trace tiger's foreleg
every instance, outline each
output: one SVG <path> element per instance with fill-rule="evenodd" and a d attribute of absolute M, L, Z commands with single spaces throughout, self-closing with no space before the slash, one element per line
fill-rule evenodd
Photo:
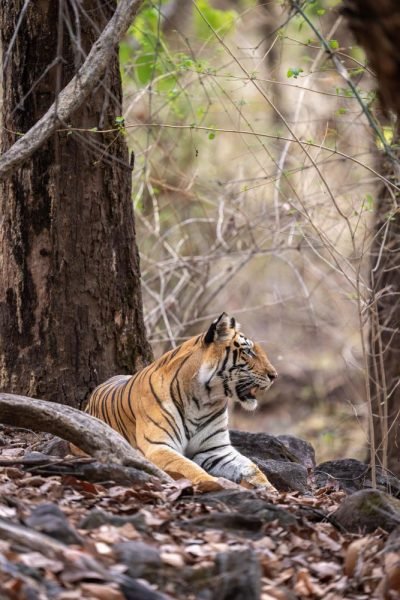
<path fill-rule="evenodd" d="M 259 468 L 249 459 L 241 454 L 231 446 L 228 446 L 217 450 L 198 452 L 195 458 L 195 462 L 208 472 L 216 477 L 222 477 L 237 483 L 247 483 L 253 486 L 260 487 L 266 487 L 271 489 L 275 489 Z"/>
<path fill-rule="evenodd" d="M 211 475 L 191 460 L 186 458 L 178 452 L 168 446 L 160 445 L 156 448 L 147 449 L 144 453 L 146 457 L 172 477 L 175 479 L 182 478 L 186 478 L 196 485 L 205 482 L 216 482 L 217 478 Z"/>

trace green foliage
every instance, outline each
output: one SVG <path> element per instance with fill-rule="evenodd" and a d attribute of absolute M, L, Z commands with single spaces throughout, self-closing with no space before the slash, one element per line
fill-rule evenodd
<path fill-rule="evenodd" d="M 198 0 L 196 4 L 201 14 L 197 11 L 195 11 L 195 29 L 197 36 L 201 39 L 208 39 L 212 33 L 211 29 L 217 32 L 219 35 L 224 36 L 233 29 L 238 16 L 237 12 L 233 10 L 220 10 L 212 7 L 210 3 L 206 0 Z"/>
<path fill-rule="evenodd" d="M 164 41 L 160 28 L 160 12 L 154 7 L 146 3 L 140 12 L 135 21 L 128 31 L 127 35 L 120 45 L 120 62 L 123 67 L 129 65 L 133 68 L 134 75 L 138 84 L 144 86 L 155 80 L 158 88 L 168 92 L 176 85 L 175 67 Z"/>
<path fill-rule="evenodd" d="M 287 73 L 287 77 L 290 78 L 294 77 L 293 78 L 297 79 L 302 72 L 304 72 L 302 68 L 300 67 L 292 67 L 288 69 Z"/>
<path fill-rule="evenodd" d="M 372 210 L 373 212 L 375 202 L 374 198 L 371 194 L 367 193 L 363 201 L 363 209 L 371 212 Z"/>

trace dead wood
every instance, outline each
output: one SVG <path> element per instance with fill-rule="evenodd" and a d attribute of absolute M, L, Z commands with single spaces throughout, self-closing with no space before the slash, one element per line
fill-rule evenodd
<path fill-rule="evenodd" d="M 156 477 L 165 482 L 173 481 L 164 472 L 146 459 L 119 434 L 103 422 L 89 415 L 71 407 L 28 397 L 10 394 L 0 393 L 0 422 L 7 425 L 32 429 L 36 429 L 56 435 L 79 447 L 83 451 L 103 463 L 115 463 L 138 469 Z"/>
<path fill-rule="evenodd" d="M 103 464 L 98 461 L 83 459 L 64 461 L 59 459 L 56 461 L 48 461 L 47 464 L 37 464 L 29 463 L 24 465 L 26 470 L 38 475 L 49 476 L 72 476 L 78 479 L 93 483 L 99 483 L 104 484 L 110 482 L 120 485 L 129 486 L 136 483 L 143 483 L 151 481 L 151 476 L 144 471 L 133 467 L 112 463 Z"/>

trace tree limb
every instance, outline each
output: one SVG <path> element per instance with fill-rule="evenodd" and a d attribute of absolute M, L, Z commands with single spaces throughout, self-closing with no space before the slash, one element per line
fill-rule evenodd
<path fill-rule="evenodd" d="M 77 73 L 59 94 L 44 116 L 27 132 L 4 153 L 0 159 L 0 179 L 2 179 L 32 155 L 55 131 L 60 124 L 67 121 L 73 112 L 79 108 L 102 76 L 111 58 L 117 44 L 132 22 L 143 1 L 141 0 L 120 0 L 114 14 L 92 47 L 84 63 Z"/>
<path fill-rule="evenodd" d="M 0 393 L 0 422 L 8 425 L 31 429 L 36 429 L 56 435 L 77 446 L 86 453 L 94 457 L 101 462 L 106 463 L 114 462 L 144 471 L 167 483 L 172 481 L 168 475 L 146 459 L 119 434 L 103 422 L 96 418 L 71 407 L 28 397 L 4 393 Z"/>

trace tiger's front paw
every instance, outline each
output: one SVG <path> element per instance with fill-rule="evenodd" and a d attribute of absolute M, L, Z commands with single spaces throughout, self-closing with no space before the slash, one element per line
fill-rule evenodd
<path fill-rule="evenodd" d="M 251 487 L 262 487 L 272 491 L 276 491 L 276 488 L 270 483 L 268 479 L 256 466 L 252 473 L 247 476 L 241 481 L 241 485 L 245 487 L 249 487 L 249 483 Z"/>
<path fill-rule="evenodd" d="M 224 478 L 208 477 L 206 478 L 198 479 L 194 484 L 195 491 L 199 493 L 204 493 L 224 490 L 225 489 L 240 489 L 240 486 L 237 484 Z"/>

